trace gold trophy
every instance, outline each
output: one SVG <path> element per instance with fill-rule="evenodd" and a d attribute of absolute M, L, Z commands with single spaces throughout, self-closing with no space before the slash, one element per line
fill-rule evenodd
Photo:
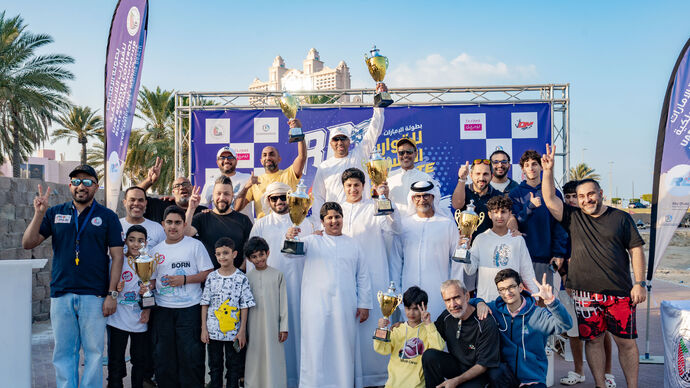
<path fill-rule="evenodd" d="M 386 182 L 391 165 L 390 161 L 383 158 L 376 148 L 372 153 L 369 161 L 365 165 L 368 174 L 373 185 L 376 187 Z M 379 197 L 375 201 L 375 207 L 376 211 L 374 215 L 379 216 L 389 214 L 394 212 L 392 205 L 390 200 L 386 198 L 383 194 L 379 193 Z"/>
<path fill-rule="evenodd" d="M 313 198 L 306 193 L 306 186 L 302 178 L 297 186 L 297 192 L 288 192 L 287 199 L 289 210 L 289 216 L 295 227 L 299 227 L 306 217 L 309 210 L 313 202 Z M 304 243 L 298 240 L 298 236 L 293 238 L 285 240 L 281 252 L 296 255 L 305 255 Z"/>
<path fill-rule="evenodd" d="M 382 83 L 389 65 L 389 62 L 387 57 L 381 55 L 375 45 L 370 51 L 370 56 L 365 55 L 365 62 L 371 76 L 378 84 Z M 385 107 L 390 105 L 394 102 L 391 96 L 388 92 L 375 93 L 374 100 L 374 106 L 379 107 Z"/>
<path fill-rule="evenodd" d="M 455 217 L 461 237 L 455 250 L 452 259 L 454 261 L 464 263 L 470 263 L 470 254 L 468 244 L 471 237 L 478 227 L 484 220 L 484 212 L 478 215 L 475 210 L 474 200 L 470 200 L 470 204 L 468 204 L 465 211 L 456 210 Z"/>
<path fill-rule="evenodd" d="M 156 305 L 154 296 L 151 290 L 149 289 L 151 276 L 155 270 L 157 263 L 155 259 L 147 254 L 143 246 L 140 251 L 140 256 L 134 261 L 135 267 L 135 271 L 142 282 L 147 287 L 147 291 L 141 296 L 139 303 L 140 307 L 143 309 L 151 308 Z"/>
<path fill-rule="evenodd" d="M 284 115 L 289 119 L 295 119 L 297 112 L 299 108 L 299 104 L 298 99 L 294 96 L 285 91 L 282 96 L 278 101 L 278 105 L 279 105 Z M 289 143 L 298 142 L 304 140 L 304 134 L 301 128 L 291 128 L 289 132 Z"/>
<path fill-rule="evenodd" d="M 403 298 L 401 294 L 395 295 L 395 285 L 393 281 L 391 281 L 388 289 L 384 294 L 382 291 L 378 291 L 377 296 L 382 314 L 385 319 L 388 319 L 395 311 L 398 306 L 402 301 Z M 384 327 L 382 328 L 377 328 L 373 337 L 373 339 L 385 342 L 390 342 L 390 329 Z"/>

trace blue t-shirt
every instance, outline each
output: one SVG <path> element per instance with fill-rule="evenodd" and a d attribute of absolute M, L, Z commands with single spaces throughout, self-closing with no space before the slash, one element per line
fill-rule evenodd
<path fill-rule="evenodd" d="M 86 295 L 107 296 L 109 284 L 109 260 L 108 247 L 120 247 L 124 245 L 122 238 L 122 227 L 116 214 L 109 209 L 99 204 L 94 200 L 92 204 L 81 212 L 78 217 L 80 229 L 93 206 L 93 211 L 85 225 L 80 237 L 79 265 L 75 263 L 76 236 L 75 209 L 73 203 L 69 202 L 49 208 L 44 217 L 39 232 L 44 238 L 52 237 L 52 246 L 54 254 L 52 265 L 51 297 L 58 297 L 67 293 Z"/>

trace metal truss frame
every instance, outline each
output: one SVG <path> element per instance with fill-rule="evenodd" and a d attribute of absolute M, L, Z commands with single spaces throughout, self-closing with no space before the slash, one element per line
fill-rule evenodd
<path fill-rule="evenodd" d="M 396 106 L 472 105 L 476 106 L 502 104 L 549 103 L 552 128 L 551 144 L 557 144 L 556 169 L 560 166 L 562 173 L 560 177 L 556 174 L 557 186 L 566 182 L 570 165 L 570 113 L 569 84 L 542 84 L 536 85 L 458 87 L 401 88 L 389 90 Z M 179 174 L 189 176 L 191 165 L 184 161 L 191 159 L 191 146 L 190 119 L 194 110 L 228 110 L 273 109 L 277 107 L 275 101 L 282 95 L 279 91 L 201 92 L 175 92 L 175 171 Z M 372 106 L 374 89 L 349 89 L 343 90 L 301 91 L 290 93 L 298 97 L 319 96 L 327 96 L 327 104 L 302 104 L 302 108 L 361 107 Z"/>

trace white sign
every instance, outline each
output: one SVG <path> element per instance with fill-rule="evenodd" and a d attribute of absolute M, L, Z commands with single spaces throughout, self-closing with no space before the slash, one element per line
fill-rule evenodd
<path fill-rule="evenodd" d="M 473 113 L 471 114 L 460 114 L 460 139 L 486 139 L 486 113 Z"/>
<path fill-rule="evenodd" d="M 537 112 L 513 112 L 511 115 L 511 134 L 512 138 L 538 138 L 538 127 Z"/>
<path fill-rule="evenodd" d="M 275 143 L 279 142 L 279 117 L 272 117 L 270 118 L 254 118 L 254 143 Z"/>
<path fill-rule="evenodd" d="M 235 156 L 237 160 L 236 168 L 254 168 L 254 143 L 232 143 L 231 146 L 236 152 Z"/>
<path fill-rule="evenodd" d="M 492 153 L 499 150 L 503 151 L 508 154 L 512 162 L 513 159 L 512 150 L 512 139 L 506 138 L 501 139 L 501 138 L 495 139 L 486 139 L 486 158 L 488 159 Z M 505 158 L 504 154 L 500 156 L 499 161 Z"/>
<path fill-rule="evenodd" d="M 229 144 L 230 140 L 230 118 L 223 118 L 215 119 L 209 118 L 205 120 L 205 128 L 206 132 L 205 140 L 206 144 Z"/>

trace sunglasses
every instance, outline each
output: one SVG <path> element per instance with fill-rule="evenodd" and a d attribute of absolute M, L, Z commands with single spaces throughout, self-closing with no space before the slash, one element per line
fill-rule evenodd
<path fill-rule="evenodd" d="M 270 196 L 269 199 L 270 202 L 275 202 L 279 200 L 285 202 L 287 198 L 287 195 L 283 194 L 283 195 Z"/>
<path fill-rule="evenodd" d="M 86 187 L 91 187 L 95 182 L 94 180 L 90 179 L 77 179 L 75 178 L 70 180 L 71 185 L 76 187 L 82 184 Z"/>
<path fill-rule="evenodd" d="M 415 153 L 415 151 L 409 150 L 397 150 L 398 154 L 403 156 L 407 155 L 411 155 Z"/>
<path fill-rule="evenodd" d="M 218 157 L 218 160 L 231 160 L 236 159 L 235 157 L 231 155 L 232 156 L 222 156 Z"/>
<path fill-rule="evenodd" d="M 481 164 L 490 165 L 491 163 L 491 161 L 487 159 L 476 159 L 473 161 L 473 165 L 477 165 Z"/>
<path fill-rule="evenodd" d="M 504 165 L 508 165 L 509 163 L 509 161 L 507 160 L 496 160 L 492 161 L 492 164 L 497 165 L 499 164 Z"/>
<path fill-rule="evenodd" d="M 344 142 L 348 140 L 349 139 L 345 136 L 337 136 L 330 139 L 334 142 Z"/>
<path fill-rule="evenodd" d="M 191 187 L 191 183 L 187 182 L 182 182 L 184 183 L 179 183 L 172 185 L 173 189 L 178 189 L 182 187 Z"/>

